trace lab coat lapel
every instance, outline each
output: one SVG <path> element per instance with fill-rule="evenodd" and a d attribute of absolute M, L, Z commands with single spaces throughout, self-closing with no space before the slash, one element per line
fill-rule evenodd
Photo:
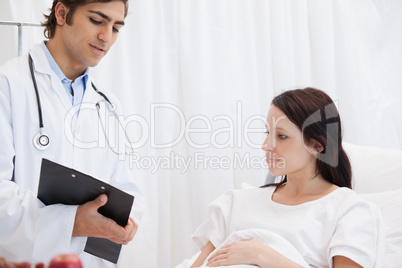
<path fill-rule="evenodd" d="M 36 44 L 30 51 L 34 64 L 34 71 L 47 75 L 50 77 L 52 88 L 59 97 L 60 101 L 67 111 L 71 109 L 72 105 L 70 100 L 66 92 L 62 83 L 57 75 L 53 71 L 50 66 L 48 62 L 45 54 L 39 44 Z M 50 87 L 40 87 L 38 82 L 39 91 L 48 89 Z"/>

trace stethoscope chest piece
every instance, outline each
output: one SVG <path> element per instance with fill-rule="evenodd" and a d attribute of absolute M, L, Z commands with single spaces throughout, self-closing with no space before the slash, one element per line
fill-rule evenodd
<path fill-rule="evenodd" d="M 49 147 L 50 143 L 50 139 L 47 134 L 43 133 L 38 133 L 33 139 L 33 143 L 35 147 L 39 150 L 45 150 Z"/>
<path fill-rule="evenodd" d="M 43 132 L 44 126 L 42 115 L 42 111 L 40 99 L 39 92 L 34 73 L 33 60 L 29 53 L 28 61 L 32 80 L 35 91 L 37 101 L 39 121 L 39 133 L 34 136 L 33 141 L 34 146 L 39 150 L 47 150 L 50 144 L 50 139 L 47 134 Z M 110 101 L 105 94 L 101 92 L 97 89 L 93 83 L 91 83 L 92 86 L 97 93 L 105 99 L 110 105 L 109 110 L 113 112 L 117 118 L 115 111 L 115 107 Z M 96 106 L 99 118 L 100 118 L 100 113 L 99 111 L 100 107 L 99 102 L 95 104 Z M 102 128 L 106 137 L 106 133 L 102 124 Z M 128 141 L 129 140 L 126 132 L 125 134 Z M 119 122 L 121 125 L 120 121 Z M 112 150 L 114 153 L 113 149 Z"/>

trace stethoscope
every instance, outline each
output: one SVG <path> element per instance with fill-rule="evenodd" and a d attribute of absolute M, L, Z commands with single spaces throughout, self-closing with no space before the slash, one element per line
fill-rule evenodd
<path fill-rule="evenodd" d="M 39 125 L 39 132 L 34 136 L 33 141 L 35 148 L 42 151 L 48 149 L 51 141 L 49 137 L 44 131 L 44 127 L 40 97 L 38 88 L 36 80 L 34 73 L 33 64 L 33 59 L 29 53 L 29 66 L 32 79 L 36 95 L 38 109 Z M 115 117 L 118 121 L 124 132 L 126 138 L 131 148 L 132 153 L 134 152 L 133 148 L 127 133 L 123 127 L 115 111 L 115 107 L 104 93 L 98 90 L 91 81 L 91 84 L 97 94 L 98 93 L 109 105 L 109 110 L 112 111 Z M 106 134 L 104 124 L 103 126 L 102 120 L 100 120 L 101 126 L 103 132 L 109 148 L 116 154 L 118 155 L 123 154 L 115 151 L 110 144 L 109 140 Z M 96 105 L 98 117 L 101 119 L 100 111 L 100 102 L 97 102 Z M 127 152 L 124 153 L 127 154 Z"/>

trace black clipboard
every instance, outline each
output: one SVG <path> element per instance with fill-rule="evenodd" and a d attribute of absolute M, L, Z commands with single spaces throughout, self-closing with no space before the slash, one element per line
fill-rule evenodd
<path fill-rule="evenodd" d="M 108 202 L 103 206 L 98 209 L 99 213 L 116 221 L 119 225 L 124 226 L 127 224 L 132 206 L 134 201 L 134 197 L 106 183 L 91 176 L 56 163 L 46 159 L 42 159 L 42 161 L 38 191 L 38 198 L 46 205 L 56 204 L 75 205 L 80 205 L 97 198 L 100 194 L 105 193 L 108 197 Z M 91 254 L 109 261 L 113 263 L 117 263 L 120 253 L 122 244 L 118 244 L 106 239 L 101 238 L 89 237 L 86 244 L 84 251 Z"/>

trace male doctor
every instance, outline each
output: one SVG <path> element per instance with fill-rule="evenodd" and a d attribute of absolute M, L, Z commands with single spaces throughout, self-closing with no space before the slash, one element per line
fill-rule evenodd
<path fill-rule="evenodd" d="M 49 16 L 45 16 L 45 35 L 49 40 L 33 47 L 28 55 L 10 60 L 0 67 L 0 203 L 0 256 L 12 261 L 48 262 L 54 256 L 61 253 L 75 253 L 79 255 L 85 267 L 116 267 L 111 263 L 83 251 L 87 237 L 105 238 L 120 244 L 128 244 L 136 233 L 144 205 L 140 191 L 130 175 L 129 169 L 116 150 L 99 141 L 109 132 L 105 129 L 104 136 L 99 123 L 103 119 L 98 115 L 96 107 L 100 107 L 100 114 L 106 114 L 106 102 L 104 97 L 95 91 L 93 84 L 115 105 L 117 100 L 91 77 L 88 67 L 96 66 L 109 50 L 115 41 L 127 15 L 127 0 L 54 0 Z M 92 201 L 79 206 L 72 206 L 60 204 L 45 206 L 37 197 L 40 170 L 42 158 L 76 169 L 105 181 L 122 190 L 136 196 L 129 221 L 125 227 L 121 227 L 112 220 L 101 215 L 97 210 L 107 202 L 107 195 L 102 195 Z M 41 106 L 38 105 L 29 65 L 29 54 L 32 59 L 33 72 L 37 85 Z M 51 142 L 42 139 L 43 147 L 35 138 L 39 133 L 46 133 Z M 42 113 L 43 129 L 39 125 L 39 109 Z"/>

